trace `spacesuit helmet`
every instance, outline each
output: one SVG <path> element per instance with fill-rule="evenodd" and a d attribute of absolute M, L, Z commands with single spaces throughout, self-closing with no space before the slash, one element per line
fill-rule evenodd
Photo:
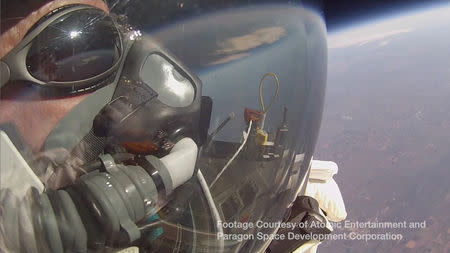
<path fill-rule="evenodd" d="M 144 252 L 238 252 L 261 251 L 267 247 L 293 201 L 304 189 L 320 123 L 326 77 L 326 53 L 325 26 L 318 15 L 299 6 L 285 5 L 257 5 L 204 14 L 163 25 L 142 13 L 158 15 L 153 4 L 135 1 L 126 4 L 97 1 L 52 1 L 35 8 L 28 16 L 34 18 L 26 32 L 1 55 L 1 133 L 1 249 L 12 252 L 88 252 L 106 249 L 117 250 L 133 246 Z M 191 6 L 175 4 L 166 15 L 177 17 L 177 11 Z"/>

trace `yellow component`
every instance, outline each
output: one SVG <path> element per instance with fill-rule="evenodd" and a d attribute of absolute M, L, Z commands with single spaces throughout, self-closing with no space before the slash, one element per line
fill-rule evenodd
<path fill-rule="evenodd" d="M 257 129 L 257 134 L 255 140 L 256 144 L 261 145 L 265 145 L 267 143 L 268 139 L 268 133 L 265 131 L 261 129 Z"/>

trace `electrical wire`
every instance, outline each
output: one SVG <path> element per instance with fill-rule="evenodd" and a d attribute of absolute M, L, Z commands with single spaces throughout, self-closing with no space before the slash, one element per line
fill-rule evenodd
<path fill-rule="evenodd" d="M 211 194 L 210 189 L 207 184 L 205 179 L 200 169 L 199 169 L 197 173 L 197 177 L 199 181 L 206 198 L 209 206 L 211 210 L 212 215 L 214 219 L 214 224 L 218 233 L 219 234 L 223 234 L 223 229 L 221 225 L 222 221 L 221 220 L 220 215 Z M 224 240 L 223 236 L 220 236 L 218 244 L 219 244 L 219 249 L 215 252 L 222 253 L 223 253 L 224 249 Z"/>
<path fill-rule="evenodd" d="M 261 129 L 265 128 L 264 127 L 265 119 L 267 111 L 268 112 L 278 96 L 280 84 L 279 85 L 279 80 L 276 74 L 271 72 L 267 73 L 261 78 L 261 80 L 259 86 L 259 96 L 261 105 L 261 109 L 263 114 L 263 117 L 261 121 Z M 268 107 L 266 108 L 264 103 L 263 92 L 263 82 L 266 77 L 269 77 L 267 76 L 271 76 L 274 78 L 276 85 L 276 92 L 272 99 L 272 100 Z"/>
<path fill-rule="evenodd" d="M 279 85 L 279 80 L 276 74 L 271 72 L 267 73 L 262 77 L 262 78 L 259 85 L 259 92 L 261 107 L 262 111 L 264 114 L 268 112 L 278 96 L 280 84 Z M 267 108 L 265 108 L 265 106 L 263 96 L 263 82 L 266 77 L 269 77 L 267 76 L 271 76 L 275 79 L 276 85 L 276 92 L 271 102 Z"/>
<path fill-rule="evenodd" d="M 245 145 L 249 136 L 252 125 L 252 121 L 250 121 L 249 124 L 246 134 L 244 134 L 244 139 L 241 145 L 235 153 L 230 159 L 212 182 L 210 185 L 210 188 L 214 187 L 213 186 L 217 181 L 223 173 L 229 166 L 237 156 Z"/>
<path fill-rule="evenodd" d="M 176 243 L 174 249 L 173 248 L 172 253 L 180 252 L 182 241 L 182 227 L 180 223 L 177 223 L 176 226 L 177 230 L 176 239 Z"/>

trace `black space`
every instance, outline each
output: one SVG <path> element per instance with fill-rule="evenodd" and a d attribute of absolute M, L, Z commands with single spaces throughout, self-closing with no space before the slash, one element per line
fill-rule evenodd
<path fill-rule="evenodd" d="M 404 11 L 429 5 L 449 2 L 450 0 L 364 0 L 166 0 L 162 1 L 158 0 L 106 0 L 114 12 L 125 14 L 128 18 L 128 22 L 134 26 L 146 29 L 150 29 L 182 19 L 199 15 L 213 11 L 264 3 L 284 3 L 297 5 L 302 4 L 311 8 L 315 9 L 324 16 L 329 31 L 358 22 Z"/>
<path fill-rule="evenodd" d="M 329 30 L 340 26 L 344 26 L 351 23 L 366 19 L 375 18 L 379 16 L 382 16 L 407 10 L 435 4 L 450 2 L 447 0 L 430 0 L 426 1 L 422 0 L 391 0 L 387 1 L 373 0 L 329 0 L 317 1 L 312 0 L 308 1 L 305 1 L 322 9 Z"/>

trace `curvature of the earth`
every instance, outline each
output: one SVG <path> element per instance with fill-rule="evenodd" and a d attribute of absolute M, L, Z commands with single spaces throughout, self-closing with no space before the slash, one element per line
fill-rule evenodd
<path fill-rule="evenodd" d="M 320 139 L 316 151 L 316 158 L 334 160 L 341 167 L 336 179 L 340 186 L 348 212 L 348 221 L 426 221 L 426 229 L 415 229 L 359 230 L 358 233 L 376 233 L 387 232 L 403 234 L 403 239 L 399 241 L 328 241 L 317 252 L 450 252 L 450 23 L 450 6 L 446 5 L 402 14 L 332 33 L 329 37 L 329 59 L 327 100 L 323 119 Z M 345 229 L 336 229 L 337 233 L 350 231 Z"/>

